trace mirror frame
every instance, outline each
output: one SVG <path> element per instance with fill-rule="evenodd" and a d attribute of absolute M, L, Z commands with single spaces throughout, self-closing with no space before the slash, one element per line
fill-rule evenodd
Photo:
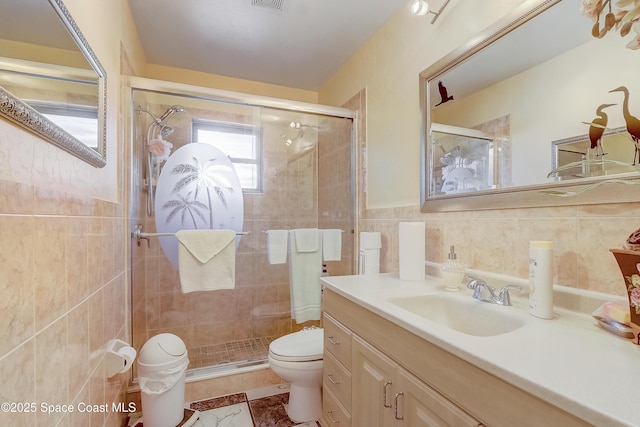
<path fill-rule="evenodd" d="M 91 66 L 98 76 L 98 151 L 94 150 L 52 122 L 5 89 L 0 85 L 0 116 L 5 118 L 31 131 L 51 143 L 96 167 L 101 168 L 106 165 L 106 125 L 107 121 L 106 108 L 107 79 L 105 71 L 64 4 L 61 0 L 48 0 L 51 5 Z"/>
<path fill-rule="evenodd" d="M 615 181 L 607 182 L 607 177 L 598 177 L 488 190 L 450 195 L 429 196 L 430 180 L 430 167 L 428 146 L 431 142 L 430 97 L 429 82 L 438 80 L 440 76 L 468 58 L 553 6 L 563 0 L 528 0 L 501 19 L 420 73 L 419 78 L 421 118 L 421 175 L 420 200 L 422 212 L 441 212 L 557 206 L 627 202 L 636 202 L 640 200 L 640 186 L 631 186 L 623 184 L 640 183 L 640 173 L 634 172 L 615 176 Z M 549 140 L 549 148 L 553 141 Z M 600 183 L 607 185 L 594 185 Z"/>

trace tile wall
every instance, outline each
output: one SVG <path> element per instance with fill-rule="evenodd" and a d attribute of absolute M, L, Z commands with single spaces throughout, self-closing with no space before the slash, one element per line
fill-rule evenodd
<path fill-rule="evenodd" d="M 58 165 L 43 157 L 43 163 L 38 162 L 36 153 L 46 153 L 56 149 L 28 133 L 4 121 L 0 121 L 0 293 L 0 402 L 34 402 L 37 406 L 32 413 L 0 413 L 0 426 L 55 426 L 101 425 L 118 426 L 125 414 L 114 412 L 80 412 L 79 406 L 123 401 L 127 373 L 106 379 L 104 347 L 111 338 L 127 339 L 128 330 L 127 309 L 127 280 L 124 270 L 124 221 L 122 204 L 76 195 L 75 182 L 66 182 L 78 168 L 78 160 L 60 151 Z M 71 413 L 60 407 L 48 415 L 40 405 L 72 405 L 75 410 Z M 33 171 L 19 166 L 28 165 Z"/>
<path fill-rule="evenodd" d="M 141 247 L 133 247 L 133 309 L 134 341 L 139 348 L 153 335 L 166 332 L 176 334 L 184 340 L 188 348 L 215 345 L 259 337 L 279 336 L 290 332 L 293 326 L 289 314 L 288 265 L 268 265 L 266 254 L 266 235 L 263 230 L 313 226 L 317 225 L 316 154 L 312 153 L 294 162 L 289 162 L 277 128 L 265 126 L 264 134 L 265 166 L 264 192 L 259 194 L 244 193 L 244 230 L 250 233 L 242 238 L 236 254 L 236 285 L 235 289 L 182 294 L 178 271 L 165 257 L 157 238 L 151 238 L 148 247 L 145 241 Z M 188 108 L 186 112 L 172 117 L 170 124 L 177 131 L 168 138 L 174 145 L 174 151 L 191 139 L 191 117 L 205 118 L 212 113 Z M 133 200 L 138 200 L 137 208 L 132 212 L 132 219 L 143 224 L 145 231 L 155 232 L 155 218 L 146 215 L 146 191 L 137 183 L 142 182 L 141 173 L 136 173 L 132 187 Z M 131 170 L 140 171 L 141 144 L 134 144 L 136 163 Z M 252 118 L 248 117 L 223 117 L 240 123 Z M 167 106 L 157 106 L 152 110 L 163 111 Z M 213 118 L 222 119 L 219 114 Z"/>
<path fill-rule="evenodd" d="M 639 227 L 640 203 L 617 204 L 547 208 L 496 210 L 439 214 L 421 214 L 418 207 L 366 210 L 360 220 L 360 227 L 382 231 L 383 237 L 383 248 L 381 254 L 381 267 L 386 271 L 398 271 L 398 249 L 397 230 L 399 221 L 424 221 L 426 225 L 426 260 L 441 263 L 445 261 L 449 245 L 455 245 L 458 258 L 470 268 L 524 278 L 528 278 L 528 245 L 530 240 L 554 240 L 555 271 L 554 284 L 624 296 L 624 283 L 614 258 L 609 252 L 608 248 L 620 248 L 630 233 Z"/>
<path fill-rule="evenodd" d="M 177 270 L 166 260 L 156 239 L 151 239 L 151 247 L 132 245 L 133 309 L 134 342 L 138 349 L 150 336 L 163 332 L 175 333 L 185 341 L 188 348 L 211 345 L 262 336 L 280 336 L 315 322 L 298 325 L 290 318 L 288 265 L 268 265 L 266 254 L 266 236 L 262 231 L 270 229 L 312 227 L 343 229 L 342 261 L 327 263 L 331 274 L 351 274 L 353 259 L 353 229 L 350 175 L 351 159 L 351 120 L 324 118 L 318 126 L 318 150 L 293 160 L 289 156 L 280 137 L 280 127 L 266 125 L 264 130 L 265 152 L 265 177 L 263 194 L 244 194 L 245 223 L 243 228 L 252 234 L 243 237 L 236 255 L 236 289 L 204 293 L 181 294 Z M 247 373 L 187 384 L 187 394 L 191 400 L 226 393 L 243 391 L 248 384 L 255 387 L 278 383 L 281 379 L 267 370 Z M 132 151 L 135 160 L 131 168 L 132 183 L 130 187 L 133 203 L 130 210 L 131 222 L 142 223 L 147 231 L 155 231 L 155 221 L 146 217 L 146 192 L 138 183 L 142 182 L 141 144 L 133 144 Z M 185 141 L 191 140 L 189 131 L 192 110 L 174 117 L 170 124 L 177 131 L 168 138 L 176 149 Z M 300 122 L 312 118 L 293 117 Z M 136 139 L 143 140 L 137 130 Z"/>

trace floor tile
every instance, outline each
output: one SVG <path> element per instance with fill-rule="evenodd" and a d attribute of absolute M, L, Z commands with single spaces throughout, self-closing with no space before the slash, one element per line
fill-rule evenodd
<path fill-rule="evenodd" d="M 187 427 L 320 427 L 318 422 L 296 423 L 289 419 L 285 410 L 289 399 L 289 384 L 278 384 L 248 391 L 244 393 L 240 393 L 212 398 L 189 403 L 185 412 L 185 418 L 180 426 Z M 131 420 L 130 426 L 143 427 L 142 419 Z M 199 417 L 196 422 L 191 416 L 192 411 L 198 411 Z"/>
<path fill-rule="evenodd" d="M 288 393 L 290 389 L 290 384 L 286 383 L 281 383 L 276 385 L 272 385 L 252 390 L 246 391 L 246 397 L 248 401 L 259 399 L 265 397 L 286 393 Z"/>
<path fill-rule="evenodd" d="M 255 427 L 291 427 L 297 425 L 290 420 L 286 413 L 285 404 L 288 403 L 289 393 L 285 393 L 249 401 L 249 405 L 254 418 Z"/>
<path fill-rule="evenodd" d="M 195 410 L 202 412 L 209 410 L 240 403 L 248 401 L 246 393 L 238 393 L 236 394 L 228 395 L 204 400 L 193 402 L 189 404 L 189 408 Z"/>
<path fill-rule="evenodd" d="M 192 425 L 195 427 L 254 427 L 254 426 L 248 404 L 245 402 L 222 407 L 201 412 L 198 420 Z"/>

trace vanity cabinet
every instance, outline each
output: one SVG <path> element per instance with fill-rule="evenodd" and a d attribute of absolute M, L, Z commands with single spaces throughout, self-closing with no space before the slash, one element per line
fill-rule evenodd
<path fill-rule="evenodd" d="M 323 372 L 323 416 L 325 420 L 324 425 L 351 426 L 352 381 L 351 376 L 352 346 L 352 335 L 350 331 L 329 315 L 325 314 L 323 319 L 324 337 Z"/>
<path fill-rule="evenodd" d="M 429 427 L 451 426 L 462 427 L 477 427 L 483 425 L 443 397 L 433 389 L 362 339 L 354 335 L 353 340 L 353 384 L 353 400 L 352 413 L 353 425 L 376 427 L 392 426 Z"/>
<path fill-rule="evenodd" d="M 323 426 L 377 427 L 432 426 L 489 426 L 493 427 L 586 426 L 590 424 L 465 361 L 388 320 L 338 294 L 329 288 L 324 288 L 324 304 L 325 350 Z"/>

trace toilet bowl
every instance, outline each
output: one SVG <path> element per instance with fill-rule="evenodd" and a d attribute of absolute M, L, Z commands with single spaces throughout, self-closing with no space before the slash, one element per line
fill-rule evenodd
<path fill-rule="evenodd" d="M 322 397 L 321 393 L 323 357 L 323 328 L 314 328 L 304 330 L 286 335 L 275 340 L 269 345 L 269 361 L 271 370 L 284 380 L 290 383 L 289 402 L 287 408 L 287 414 L 292 421 L 299 422 L 314 421 L 320 419 L 322 407 Z"/>

